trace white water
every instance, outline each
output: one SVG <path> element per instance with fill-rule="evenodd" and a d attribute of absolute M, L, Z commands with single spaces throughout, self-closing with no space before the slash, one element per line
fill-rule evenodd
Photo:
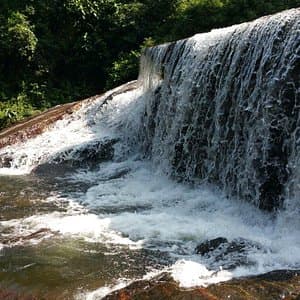
<path fill-rule="evenodd" d="M 120 245 L 127 245 L 131 248 L 147 248 L 155 250 L 167 251 L 175 263 L 165 269 L 173 274 L 174 279 L 180 282 L 181 286 L 188 287 L 206 285 L 239 276 L 262 273 L 277 269 L 300 268 L 300 235 L 299 206 L 294 205 L 299 201 L 291 197 L 285 200 L 286 205 L 276 215 L 260 211 L 256 206 L 233 196 L 228 197 L 221 191 L 209 185 L 193 185 L 186 183 L 179 183 L 169 178 L 168 173 L 173 174 L 168 155 L 173 156 L 172 147 L 176 140 L 177 124 L 185 123 L 184 108 L 189 105 L 184 94 L 189 94 L 188 83 L 176 84 L 181 89 L 171 92 L 177 94 L 176 103 L 177 114 L 173 115 L 171 103 L 161 102 L 159 116 L 154 114 L 152 98 L 154 92 L 164 79 L 158 75 L 158 66 L 145 60 L 142 68 L 146 68 L 138 81 L 144 85 L 134 90 L 116 95 L 105 104 L 105 99 L 120 89 L 110 92 L 91 103 L 85 105 L 75 113 L 57 122 L 46 132 L 26 142 L 0 149 L 0 155 L 11 157 L 13 162 L 11 168 L 0 170 L 1 174 L 15 174 L 28 173 L 40 164 L 53 161 L 56 157 L 72 156 L 70 149 L 77 150 L 92 142 L 115 138 L 120 140 L 115 146 L 114 161 L 100 163 L 96 169 L 78 169 L 62 180 L 71 183 L 86 183 L 91 187 L 77 196 L 71 195 L 65 200 L 69 201 L 69 209 L 65 212 L 56 212 L 0 222 L 0 228 L 10 228 L 10 235 L 28 234 L 43 228 L 47 228 L 64 236 L 80 237 L 92 242 Z M 195 248 L 199 243 L 223 236 L 230 242 L 243 238 L 250 243 L 244 253 L 230 253 L 218 258 L 219 250 L 208 256 L 195 255 Z M 186 55 L 206 52 L 221 39 L 225 40 L 237 31 L 252 33 L 247 24 L 195 37 L 187 41 L 188 47 L 195 47 L 194 52 L 188 51 Z M 87 296 L 93 299 L 102 296 L 111 289 L 107 287 Z M 259 123 L 250 136 L 246 147 L 251 147 L 251 136 L 258 130 L 265 131 L 264 124 Z M 271 20 L 271 24 L 280 22 L 290 14 L 286 13 Z M 164 54 L 164 46 L 155 50 L 158 61 Z M 151 132 L 151 119 L 157 122 L 155 132 Z M 300 10 L 289 12 L 293 18 Z M 252 25 L 259 27 L 263 20 Z M 222 270 L 233 264 L 234 268 Z M 240 260 L 249 262 L 238 265 Z M 177 73 L 177 81 L 183 80 Z M 240 165 L 238 173 L 245 167 Z M 214 140 L 220 132 L 215 132 Z M 146 78 L 152 74 L 155 78 Z M 61 201 L 58 194 L 56 201 Z M 187 164 L 191 166 L 192 158 Z M 174 49 L 181 50 L 180 46 Z"/>
<path fill-rule="evenodd" d="M 52 232 L 56 232 L 67 237 L 80 237 L 89 242 L 94 242 L 118 245 L 127 245 L 132 249 L 142 248 L 157 249 L 168 252 L 177 262 L 172 266 L 161 271 L 170 271 L 183 287 L 188 287 L 209 284 L 230 279 L 234 277 L 262 273 L 276 269 L 300 268 L 300 248 L 298 220 L 291 219 L 287 211 L 280 212 L 276 219 L 249 204 L 226 198 L 219 192 L 207 187 L 200 187 L 194 188 L 188 185 L 177 183 L 156 171 L 150 163 L 129 160 L 121 163 L 107 163 L 98 171 L 81 171 L 68 178 L 70 182 L 94 182 L 94 186 L 89 188 L 87 192 L 76 199 L 70 199 L 69 209 L 63 213 L 59 212 L 0 222 L 0 228 L 13 228 L 10 235 L 15 236 L 26 235 L 37 231 L 42 228 L 49 228 Z M 253 247 L 244 255 L 253 263 L 249 266 L 243 266 L 227 271 L 220 271 L 222 267 L 234 262 L 236 258 L 230 255 L 219 261 L 215 261 L 213 257 L 202 257 L 193 253 L 198 243 L 218 237 L 225 237 L 230 241 L 241 237 L 261 245 L 261 250 Z M 131 168 L 130 172 L 120 178 L 104 180 L 108 177 L 124 168 Z"/>
<path fill-rule="evenodd" d="M 110 138 L 119 137 L 118 126 L 126 127 L 126 122 L 130 123 L 134 117 L 135 111 L 131 109 L 139 95 L 141 91 L 137 90 L 126 93 L 122 96 L 118 96 L 114 97 L 114 101 L 110 101 L 110 105 L 105 105 L 100 109 L 104 101 L 111 95 L 130 84 L 130 83 L 108 92 L 91 103 L 86 103 L 76 112 L 58 121 L 44 133 L 23 143 L 6 147 L 0 150 L 0 155 L 4 157 L 13 157 L 11 168 L 0 168 L 0 174 L 28 174 L 38 165 L 46 162 L 50 162 L 57 157 L 63 156 L 69 150 L 84 149 L 84 146 L 92 142 L 104 140 L 108 137 Z M 72 152 L 67 155 L 73 156 Z"/>

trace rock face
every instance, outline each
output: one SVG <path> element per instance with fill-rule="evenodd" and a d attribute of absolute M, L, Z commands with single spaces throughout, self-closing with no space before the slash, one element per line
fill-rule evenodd
<path fill-rule="evenodd" d="M 246 279 L 238 279 L 227 282 L 210 286 L 206 288 L 198 288 L 190 290 L 185 290 L 181 288 L 166 274 L 160 276 L 150 281 L 139 281 L 132 284 L 125 288 L 115 292 L 103 298 L 105 300 L 150 300 L 154 299 L 165 300 L 223 300 L 227 299 L 242 300 L 254 300 L 299 299 L 300 291 L 300 286 L 299 271 L 276 271 L 262 275 Z"/>
<path fill-rule="evenodd" d="M 269 17 L 264 17 L 253 22 L 194 36 L 188 39 L 147 49 L 142 58 L 140 80 L 147 92 L 146 106 L 141 123 L 142 148 L 145 153 L 159 164 L 164 166 L 167 172 L 185 180 L 195 180 L 217 184 L 229 194 L 251 202 L 265 210 L 273 210 L 281 206 L 287 189 L 295 194 L 296 184 L 291 184 L 297 170 L 299 152 L 300 56 L 300 9 L 295 9 Z"/>

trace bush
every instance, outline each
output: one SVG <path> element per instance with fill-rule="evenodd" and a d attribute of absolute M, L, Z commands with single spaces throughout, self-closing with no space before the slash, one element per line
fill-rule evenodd
<path fill-rule="evenodd" d="M 37 44 L 37 39 L 33 31 L 32 32 L 33 27 L 29 23 L 25 15 L 17 11 L 18 12 L 12 12 L 9 17 L 7 22 L 8 28 L 7 33 L 8 33 L 7 37 L 9 48 L 9 52 L 12 57 L 16 55 L 26 60 L 30 61 L 32 58 L 35 52 Z"/>
<path fill-rule="evenodd" d="M 15 98 L 5 102 L 0 102 L 0 129 L 1 129 L 10 125 L 27 117 L 31 116 L 36 113 L 40 112 L 40 111 L 33 108 L 28 102 L 29 102 L 26 95 L 24 94 L 20 94 Z"/>
<path fill-rule="evenodd" d="M 140 53 L 139 51 L 132 51 L 128 53 L 122 53 L 118 59 L 114 62 L 112 67 L 111 68 L 108 73 L 108 79 L 106 85 L 106 89 L 110 89 L 128 81 L 137 78 L 138 74 L 138 65 L 139 61 Z"/>

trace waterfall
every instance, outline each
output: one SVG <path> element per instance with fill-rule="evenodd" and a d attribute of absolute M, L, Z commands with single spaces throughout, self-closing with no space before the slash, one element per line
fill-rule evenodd
<path fill-rule="evenodd" d="M 137 153 L 144 158 L 150 159 L 166 173 L 180 180 L 218 185 L 228 196 L 246 200 L 263 209 L 272 210 L 282 207 L 284 197 L 293 198 L 299 188 L 299 139 L 300 127 L 299 120 L 300 84 L 300 9 L 293 9 L 275 15 L 261 18 L 255 21 L 196 35 L 191 38 L 146 49 L 142 56 L 138 83 L 129 83 L 129 89 L 124 85 L 90 102 L 83 104 L 81 109 L 59 121 L 46 132 L 37 137 L 26 142 L 0 149 L 0 164 L 16 171 L 29 172 L 39 164 L 49 162 L 60 162 L 67 156 L 67 161 L 72 161 L 69 155 L 75 154 L 82 159 L 81 153 L 88 144 L 99 145 L 110 143 L 109 138 L 119 142 L 114 146 L 116 159 L 120 159 L 130 153 Z"/>
<path fill-rule="evenodd" d="M 86 280 L 95 279 L 90 286 L 98 286 L 99 281 L 103 283 L 98 292 L 125 282 L 166 270 L 182 287 L 203 286 L 237 277 L 284 269 L 300 269 L 300 113 L 300 7 L 243 24 L 196 35 L 191 38 L 146 49 L 141 58 L 139 79 L 81 102 L 70 112 L 58 107 L 63 114 L 53 122 L 47 122 L 47 113 L 0 133 L 0 197 L 2 208 L 0 216 L 0 245 L 4 283 L 14 284 L 15 274 L 19 274 L 16 286 L 23 277 L 23 285 L 28 286 L 28 277 L 38 278 L 40 289 L 49 290 L 49 276 L 41 276 L 40 262 L 46 275 L 48 269 L 52 277 L 58 269 L 58 282 L 73 283 L 63 290 L 85 291 Z M 84 281 L 74 290 L 74 277 Z M 48 126 L 34 127 L 42 118 Z"/>
<path fill-rule="evenodd" d="M 139 133 L 142 151 L 167 172 L 179 178 L 217 184 L 225 190 L 227 194 L 248 200 L 263 209 L 271 210 L 280 207 L 285 193 L 293 194 L 297 188 L 296 172 L 299 167 L 299 150 L 300 56 L 300 9 L 294 9 L 273 16 L 261 18 L 256 21 L 197 35 L 185 40 L 146 49 L 141 60 L 141 72 L 139 80 L 144 90 L 145 109 L 141 117 Z"/>

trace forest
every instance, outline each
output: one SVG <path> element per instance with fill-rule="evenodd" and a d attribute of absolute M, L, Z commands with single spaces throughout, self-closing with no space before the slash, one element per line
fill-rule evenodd
<path fill-rule="evenodd" d="M 79 100 L 102 92 L 137 77 L 139 56 L 143 48 L 161 43 L 184 38 L 194 34 L 250 20 L 300 5 L 300 0 L 135 0 L 1 0 L 0 5 L 0 129 L 18 121 L 55 105 Z"/>

